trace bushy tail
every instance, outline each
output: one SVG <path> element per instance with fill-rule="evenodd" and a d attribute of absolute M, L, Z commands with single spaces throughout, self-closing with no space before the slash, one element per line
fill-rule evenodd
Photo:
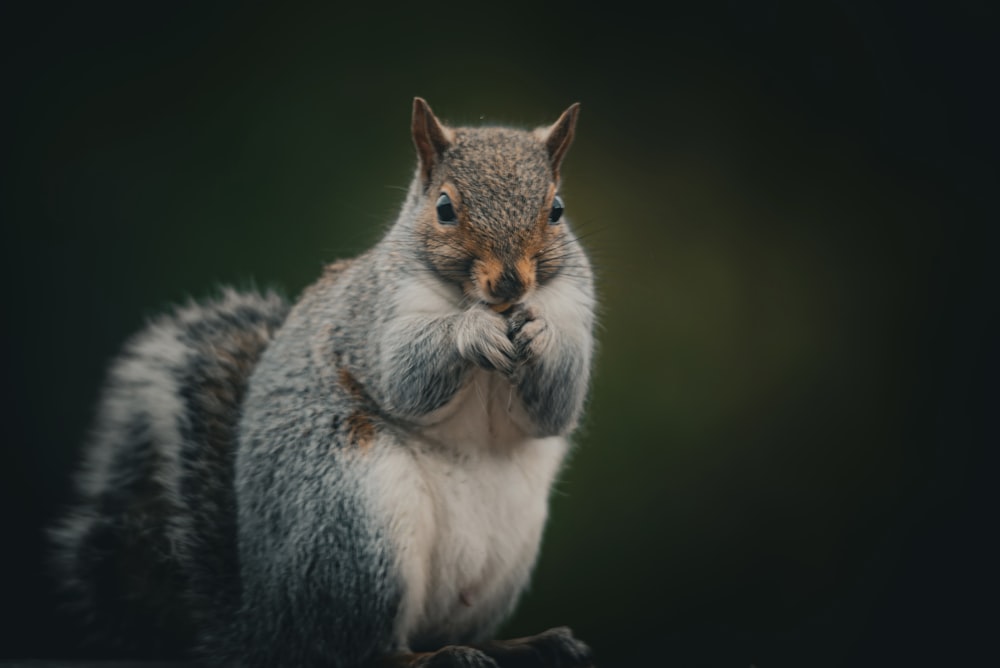
<path fill-rule="evenodd" d="M 225 290 L 215 299 L 186 305 L 156 319 L 128 341 L 110 369 L 88 445 L 77 478 L 77 501 L 49 531 L 52 547 L 52 571 L 66 608 L 83 622 L 92 641 L 112 656 L 172 658 L 182 656 L 198 643 L 213 643 L 202 631 L 207 621 L 213 627 L 239 607 L 239 592 L 235 542 L 235 506 L 232 490 L 232 461 L 238 417 L 247 382 L 259 358 L 288 313 L 288 303 L 277 295 Z"/>

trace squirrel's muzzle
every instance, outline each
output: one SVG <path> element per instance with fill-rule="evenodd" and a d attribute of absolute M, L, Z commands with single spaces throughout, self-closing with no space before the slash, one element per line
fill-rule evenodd
<path fill-rule="evenodd" d="M 520 301 L 524 296 L 535 284 L 535 269 L 533 263 L 522 261 L 508 263 L 497 260 L 487 260 L 477 263 L 475 278 L 479 288 L 481 298 L 490 305 L 493 309 L 501 312 L 510 306 Z"/>
<path fill-rule="evenodd" d="M 523 296 L 527 288 L 525 282 L 516 270 L 508 268 L 502 271 L 496 279 L 487 281 L 487 286 L 490 296 L 505 302 L 516 302 Z"/>

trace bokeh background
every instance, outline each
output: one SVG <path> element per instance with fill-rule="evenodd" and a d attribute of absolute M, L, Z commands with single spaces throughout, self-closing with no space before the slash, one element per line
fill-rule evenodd
<path fill-rule="evenodd" d="M 504 631 L 515 635 L 567 623 L 596 648 L 601 666 L 757 666 L 966 665 L 995 644 L 996 476 L 998 343 L 995 247 L 989 241 L 998 181 L 994 3 L 732 2 L 582 5 L 512 1 L 501 3 L 344 3 L 311 10 L 246 3 L 5 3 L 1 11 L 4 101 L 2 105 L 3 441 L 0 451 L 0 658 L 81 656 L 74 632 L 53 613 L 42 570 L 41 528 L 67 500 L 68 476 L 94 404 L 103 369 L 123 339 L 169 303 L 208 294 L 219 284 L 275 286 L 294 296 L 330 261 L 368 248 L 393 219 L 415 164 L 409 131 L 410 99 L 419 94 L 449 123 L 547 124 L 575 100 L 583 103 L 577 138 L 563 169 L 566 210 L 595 259 L 601 296 L 600 347 L 588 417 L 557 491 L 534 584 Z"/>

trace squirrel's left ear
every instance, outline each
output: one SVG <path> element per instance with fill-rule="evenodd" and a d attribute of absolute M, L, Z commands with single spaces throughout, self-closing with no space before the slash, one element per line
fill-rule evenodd
<path fill-rule="evenodd" d="M 541 128 L 536 132 L 545 144 L 548 151 L 550 162 L 555 180 L 559 179 L 559 167 L 572 142 L 581 103 L 573 103 L 560 117 L 554 124 L 546 128 Z"/>
<path fill-rule="evenodd" d="M 436 118 L 427 102 L 423 98 L 415 97 L 413 103 L 412 128 L 412 136 L 418 155 L 421 175 L 425 186 L 429 182 L 432 170 L 446 149 L 451 145 L 453 138 L 453 133 Z"/>

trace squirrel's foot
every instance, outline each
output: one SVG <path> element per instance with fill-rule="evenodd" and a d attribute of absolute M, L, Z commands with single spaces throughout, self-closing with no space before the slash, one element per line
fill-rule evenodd
<path fill-rule="evenodd" d="M 386 656 L 375 662 L 371 668 L 594 668 L 593 652 L 586 644 L 575 638 L 568 627 L 556 627 L 535 635 L 507 640 L 493 640 L 471 646 L 450 645 L 433 652 L 421 653 L 403 653 Z"/>
<path fill-rule="evenodd" d="M 593 668 L 594 664 L 593 652 L 585 643 L 575 638 L 568 627 L 557 627 L 545 631 L 536 635 L 508 640 L 495 640 L 477 646 L 486 654 L 494 659 L 501 668 Z"/>
<path fill-rule="evenodd" d="M 498 668 L 498 664 L 485 653 L 472 647 L 455 645 L 446 647 L 420 658 L 416 663 L 412 664 L 413 668 Z"/>
<path fill-rule="evenodd" d="M 481 650 L 469 646 L 453 645 L 448 645 L 436 651 L 416 653 L 406 652 L 388 655 L 382 657 L 369 664 L 368 668 L 498 668 L 497 662 Z"/>

